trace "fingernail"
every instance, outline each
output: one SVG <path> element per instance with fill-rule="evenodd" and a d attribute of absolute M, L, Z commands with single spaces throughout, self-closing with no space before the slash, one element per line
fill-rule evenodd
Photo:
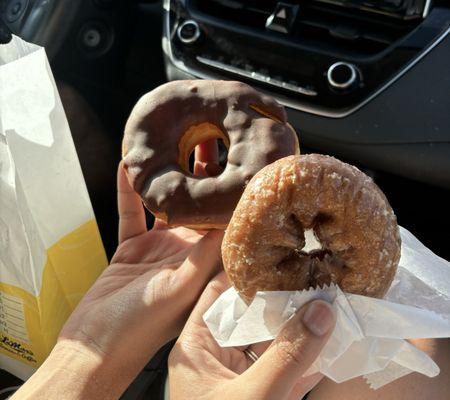
<path fill-rule="evenodd" d="M 206 162 L 196 160 L 195 162 L 195 166 L 199 167 L 206 168 L 207 164 Z"/>
<path fill-rule="evenodd" d="M 330 305 L 323 301 L 313 301 L 308 305 L 306 310 L 303 316 L 302 320 L 304 324 L 314 335 L 319 336 L 323 336 L 330 331 L 330 330 L 334 325 L 334 314 L 332 309 Z"/>

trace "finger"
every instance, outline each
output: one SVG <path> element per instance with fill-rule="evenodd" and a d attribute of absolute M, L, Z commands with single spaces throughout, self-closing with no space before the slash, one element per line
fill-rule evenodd
<path fill-rule="evenodd" d="M 203 291 L 189 317 L 184 327 L 179 340 L 183 341 L 190 340 L 193 331 L 198 333 L 200 331 L 199 327 L 204 327 L 204 330 L 208 332 L 207 335 L 203 335 L 204 341 L 210 341 L 215 343 L 215 339 L 213 339 L 210 333 L 207 329 L 203 317 L 206 312 L 222 293 L 227 290 L 230 286 L 228 279 L 226 276 L 225 272 L 222 271 L 211 279 L 206 286 Z"/>
<path fill-rule="evenodd" d="M 252 353 L 258 358 L 269 348 L 272 341 L 270 340 L 268 341 L 261 342 L 254 344 L 252 344 L 248 346 L 242 346 L 242 348 L 237 348 L 243 351 L 248 350 Z M 248 367 L 250 367 L 255 361 L 254 359 L 247 354 L 246 353 Z"/>
<path fill-rule="evenodd" d="M 303 380 L 302 376 L 315 360 L 326 343 L 335 325 L 335 315 L 330 305 L 324 301 L 316 300 L 306 305 L 289 320 L 272 344 L 256 363 L 238 378 L 239 384 L 257 392 L 256 398 L 287 398 L 295 386 L 299 395 L 306 394 L 309 389 L 307 384 L 309 380 Z"/>
<path fill-rule="evenodd" d="M 194 175 L 199 176 L 215 176 L 219 175 L 223 172 L 223 168 L 218 164 L 214 163 L 208 163 L 200 161 L 195 161 L 194 166 Z"/>
<path fill-rule="evenodd" d="M 287 400 L 296 400 L 301 399 L 308 393 L 323 379 L 324 375 L 318 372 L 303 378 L 300 378 L 298 382 L 294 386 Z"/>
<path fill-rule="evenodd" d="M 217 139 L 212 139 L 195 146 L 195 161 L 199 161 L 207 163 L 218 163 L 218 146 Z"/>
<path fill-rule="evenodd" d="M 208 176 L 207 172 L 206 171 L 207 164 L 208 163 L 196 160 L 194 162 L 194 175 L 199 176 Z"/>
<path fill-rule="evenodd" d="M 176 281 L 180 283 L 180 298 L 185 300 L 185 296 L 195 297 L 196 301 L 206 285 L 220 270 L 222 266 L 221 251 L 221 245 L 224 231 L 214 230 L 207 233 L 192 249 L 189 255 L 177 271 L 178 280 Z"/>
<path fill-rule="evenodd" d="M 139 235 L 147 231 L 146 221 L 144 208 L 141 200 L 138 194 L 134 191 L 130 185 L 124 168 L 122 162 L 119 165 L 117 175 L 118 207 L 119 219 L 118 236 L 119 244 L 131 238 Z"/>
<path fill-rule="evenodd" d="M 219 157 L 218 144 L 216 139 L 212 139 L 200 144 L 195 147 L 194 175 L 201 176 L 214 176 L 219 175 L 222 171 L 222 169 L 218 163 Z"/>
<path fill-rule="evenodd" d="M 273 341 L 263 341 L 265 342 L 260 342 L 249 346 L 247 347 L 251 350 L 259 357 L 269 348 L 272 342 Z"/>
<path fill-rule="evenodd" d="M 170 354 L 168 362 L 169 370 L 170 398 L 183 399 L 194 399 L 205 397 L 209 389 L 213 389 L 217 385 L 235 377 L 234 373 L 222 365 L 221 361 L 215 357 L 211 349 L 217 347 L 215 340 L 211 335 L 202 318 L 206 311 L 217 298 L 229 285 L 224 271 L 212 278 L 201 295 Z"/>
<path fill-rule="evenodd" d="M 227 290 L 230 286 L 228 279 L 224 271 L 222 271 L 215 276 L 209 281 L 196 306 L 190 316 L 190 320 L 197 324 L 199 323 L 203 323 L 203 316 L 205 313 L 221 294 Z"/>
<path fill-rule="evenodd" d="M 320 381 L 323 377 L 323 374 L 319 373 L 315 373 L 306 377 L 300 377 L 299 381 L 295 384 L 287 400 L 297 400 L 303 397 L 302 393 L 306 393 L 313 389 Z M 254 344 L 247 347 L 249 349 L 259 358 L 269 347 L 272 341 L 267 341 Z M 253 360 L 248 357 L 248 368 L 255 362 Z"/>
<path fill-rule="evenodd" d="M 166 222 L 158 218 L 155 218 L 154 223 L 152 228 L 153 230 L 157 230 L 168 229 L 169 228 Z"/>
<path fill-rule="evenodd" d="M 221 271 L 210 280 L 203 291 L 190 315 L 184 330 L 189 332 L 192 326 L 195 330 L 200 326 L 204 326 L 203 316 L 205 313 L 219 296 L 226 290 L 231 286 L 226 275 L 224 271 Z"/>

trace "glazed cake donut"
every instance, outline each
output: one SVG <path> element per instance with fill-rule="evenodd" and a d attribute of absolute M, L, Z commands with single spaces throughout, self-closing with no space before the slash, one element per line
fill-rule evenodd
<path fill-rule="evenodd" d="M 384 195 L 372 180 L 358 169 L 331 157 L 314 154 L 286 157 L 266 167 L 252 178 L 234 212 L 226 232 L 222 246 L 222 255 L 225 269 L 230 280 L 243 299 L 249 303 L 257 291 L 298 290 L 335 283 L 344 291 L 374 297 L 382 297 L 388 289 L 394 277 L 399 260 L 401 243 L 396 218 Z M 309 253 L 302 251 L 305 244 L 305 232 L 311 228 L 323 248 Z"/>
<path fill-rule="evenodd" d="M 141 196 L 145 205 L 156 217 L 165 221 L 171 226 L 184 226 L 197 229 L 225 228 L 247 183 L 260 169 L 276 160 L 292 154 L 299 154 L 298 138 L 295 132 L 286 121 L 285 109 L 272 98 L 258 92 L 246 84 L 238 82 L 193 80 L 171 82 L 161 86 L 141 98 L 133 110 L 127 123 L 123 143 L 123 162 L 131 185 Z M 189 157 L 196 145 L 211 139 L 222 139 L 228 150 L 227 168 L 219 175 L 212 177 L 196 176 L 189 172 Z"/>

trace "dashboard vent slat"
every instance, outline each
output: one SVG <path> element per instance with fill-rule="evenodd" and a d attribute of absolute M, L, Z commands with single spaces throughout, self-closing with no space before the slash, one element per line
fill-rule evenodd
<path fill-rule="evenodd" d="M 331 2 L 326 2 L 311 0 L 299 1 L 300 8 L 294 28 L 290 34 L 290 39 L 309 45 L 321 46 L 325 48 L 332 47 L 351 56 L 364 56 L 378 53 L 409 32 L 417 25 L 417 21 L 405 21 L 383 15 L 369 13 L 356 9 L 336 5 Z M 191 0 L 192 5 L 203 13 L 236 24 L 261 31 L 265 31 L 265 23 L 275 8 L 277 1 L 267 0 Z M 275 35 L 282 35 L 281 33 L 270 32 Z"/>

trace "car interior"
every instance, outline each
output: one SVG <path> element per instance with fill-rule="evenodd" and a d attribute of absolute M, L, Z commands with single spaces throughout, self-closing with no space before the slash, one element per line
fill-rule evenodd
<path fill-rule="evenodd" d="M 60 92 L 104 244 L 110 259 L 117 245 L 116 170 L 121 157 L 121 142 L 125 123 L 133 106 L 142 95 L 167 81 L 183 79 L 218 79 L 243 81 L 274 97 L 286 107 L 289 121 L 299 135 L 301 152 L 328 154 L 355 165 L 373 178 L 386 195 L 397 216 L 399 224 L 410 231 L 439 256 L 450 260 L 448 241 L 450 187 L 450 0 L 190 0 L 0 0 L 0 17 L 13 33 L 28 41 L 45 47 Z M 161 350 L 124 394 L 123 399 L 164 398 L 169 344 Z M 1 388 L 20 385 L 20 380 L 0 370 L 0 398 L 8 398 Z"/>

